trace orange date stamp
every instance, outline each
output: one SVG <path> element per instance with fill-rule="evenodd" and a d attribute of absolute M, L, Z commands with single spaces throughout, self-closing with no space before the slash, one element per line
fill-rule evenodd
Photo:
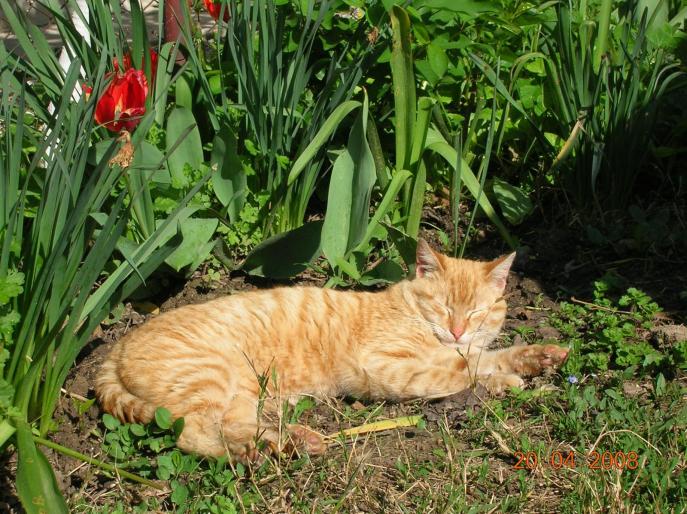
<path fill-rule="evenodd" d="M 573 451 L 556 451 L 542 457 L 533 451 L 525 452 L 517 451 L 513 454 L 517 462 L 513 465 L 514 469 L 533 470 L 545 466 L 555 469 L 580 469 L 584 468 L 592 470 L 635 470 L 640 466 L 638 453 L 634 451 L 625 452 L 621 451 L 592 451 L 587 454 L 581 455 L 577 454 Z"/>

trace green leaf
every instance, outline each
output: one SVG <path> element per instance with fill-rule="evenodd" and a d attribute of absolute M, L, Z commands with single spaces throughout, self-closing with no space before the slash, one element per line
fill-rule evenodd
<path fill-rule="evenodd" d="M 331 264 L 335 267 L 338 268 L 355 280 L 359 280 L 361 275 L 356 265 L 343 258 L 339 258 Z"/>
<path fill-rule="evenodd" d="M 415 61 L 415 65 L 418 71 L 423 78 L 429 82 L 432 86 L 436 85 L 440 81 L 440 77 L 435 73 L 430 64 L 427 60 L 422 59 Z"/>
<path fill-rule="evenodd" d="M 11 407 L 14 394 L 14 389 L 12 385 L 0 377 L 0 420 L 2 417 L 3 413 Z M 9 352 L 5 350 L 0 351 L 0 356 L 4 360 L 9 356 Z M 0 371 L 1 369 L 3 363 L 0 363 Z"/>
<path fill-rule="evenodd" d="M 365 273 L 360 280 L 360 283 L 367 286 L 383 283 L 396 283 L 403 279 L 405 275 L 403 268 L 397 263 L 393 261 L 383 261 L 373 269 Z"/>
<path fill-rule="evenodd" d="M 129 428 L 132 434 L 139 437 L 142 437 L 146 435 L 146 431 L 144 426 L 140 424 L 136 423 L 129 425 Z"/>
<path fill-rule="evenodd" d="M 655 390 L 655 397 L 659 397 L 664 395 L 666 391 L 666 381 L 664 375 L 660 372 L 656 381 Z"/>
<path fill-rule="evenodd" d="M 164 44 L 160 49 L 158 56 L 158 68 L 156 76 L 154 97 L 155 99 L 155 121 L 159 126 L 163 125 L 167 107 L 167 98 L 172 80 L 172 74 L 175 63 L 177 52 L 177 45 L 172 42 Z"/>
<path fill-rule="evenodd" d="M 376 179 L 374 160 L 366 139 L 367 110 L 368 102 L 366 97 L 363 105 L 350 132 L 347 148 L 339 155 L 334 164 L 329 187 L 327 207 L 322 233 L 322 249 L 329 262 L 333 264 L 345 258 L 350 250 L 362 240 L 368 225 L 371 191 Z"/>
<path fill-rule="evenodd" d="M 152 180 L 160 183 L 169 184 L 171 181 L 166 165 L 166 160 L 162 152 L 155 146 L 149 142 L 144 140 L 136 151 L 134 157 L 132 165 L 129 169 L 132 175 L 135 172 L 148 180 Z"/>
<path fill-rule="evenodd" d="M 413 269 L 416 263 L 416 259 L 417 241 L 402 231 L 395 227 L 391 226 L 386 226 L 389 236 L 404 262 L 408 267 L 409 269 Z"/>
<path fill-rule="evenodd" d="M 169 429 L 172 425 L 172 417 L 171 412 L 167 409 L 163 407 L 158 407 L 155 411 L 154 417 L 156 423 L 158 427 L 164 430 Z"/>
<path fill-rule="evenodd" d="M 232 223 L 238 221 L 240 212 L 244 203 L 247 180 L 241 161 L 238 155 L 237 142 L 237 136 L 229 126 L 223 125 L 219 133 L 214 137 L 211 162 L 217 164 L 218 169 L 213 173 L 211 181 L 214 192 L 223 206 L 227 208 L 229 218 Z"/>
<path fill-rule="evenodd" d="M 68 514 L 69 510 L 56 482 L 55 476 L 45 456 L 36 446 L 32 436 L 31 429 L 27 423 L 21 421 L 17 426 L 16 438 L 18 454 L 16 486 L 18 495 L 24 508 L 28 514 L 62 514 Z"/>
<path fill-rule="evenodd" d="M 513 248 L 517 248 L 517 243 L 501 220 L 485 194 L 480 194 L 480 183 L 463 158 L 461 168 L 462 175 L 461 179 L 473 196 L 473 198 L 479 198 L 479 204 L 482 210 L 497 228 L 508 244 Z M 448 144 L 442 135 L 435 128 L 430 128 L 428 132 L 426 145 L 427 149 L 435 152 L 442 156 L 448 163 L 452 167 L 455 169 L 458 161 L 458 157 L 455 148 Z"/>
<path fill-rule="evenodd" d="M 410 34 L 410 20 L 405 10 L 399 6 L 394 5 L 390 13 L 392 23 L 393 45 L 390 63 L 391 67 L 394 98 L 395 122 L 396 169 L 410 169 L 409 163 L 413 126 L 415 122 L 416 95 L 412 56 L 412 48 Z"/>
<path fill-rule="evenodd" d="M 354 168 L 354 162 L 349 152 L 346 148 L 335 160 L 330 180 L 326 214 L 322 230 L 322 251 L 331 264 L 343 259 L 346 252 L 350 229 L 351 217 L 352 189 L 351 185 Z"/>
<path fill-rule="evenodd" d="M 188 487 L 175 480 L 172 484 L 173 491 L 170 498 L 172 502 L 177 505 L 183 505 L 188 498 L 189 492 Z"/>
<path fill-rule="evenodd" d="M 118 419 L 111 415 L 107 413 L 105 413 L 102 418 L 103 422 L 103 423 L 107 429 L 113 431 L 117 429 L 121 424 L 121 423 Z"/>
<path fill-rule="evenodd" d="M 376 174 L 374 158 L 367 140 L 368 106 L 368 98 L 366 92 L 363 106 L 350 132 L 348 144 L 348 149 L 353 160 L 354 167 L 351 185 L 352 193 L 352 199 L 350 217 L 351 221 L 347 247 L 347 253 L 360 242 L 364 236 L 369 222 L 370 202 L 371 193 L 376 181 Z"/>
<path fill-rule="evenodd" d="M 422 97 L 418 100 L 417 113 L 417 119 L 413 125 L 412 142 L 409 164 L 412 172 L 417 172 L 420 160 L 426 147 L 425 147 L 430 121 L 431 114 L 435 101 L 427 97 Z"/>
<path fill-rule="evenodd" d="M 251 252 L 240 268 L 251 275 L 281 279 L 292 277 L 305 270 L 310 262 L 320 254 L 320 244 L 323 221 L 315 221 L 304 224 L 300 227 L 274 236 L 264 241 Z"/>
<path fill-rule="evenodd" d="M 365 252 L 367 246 L 374 235 L 378 225 L 390 210 L 397 195 L 401 188 L 412 175 L 408 170 L 401 170 L 393 174 L 392 179 L 377 209 L 371 219 L 363 238 L 354 251 L 360 251 Z"/>
<path fill-rule="evenodd" d="M 594 49 L 593 62 L 595 73 L 599 71 L 603 55 L 607 52 L 611 13 L 613 6 L 612 0 L 602 0 L 597 20 L 598 31 Z M 667 2 L 663 2 L 666 7 L 667 11 Z"/>
<path fill-rule="evenodd" d="M 4 447 L 5 443 L 9 440 L 9 438 L 13 436 L 17 429 L 11 424 L 7 418 L 4 419 L 0 416 L 0 446 Z M 2 380 L 0 380 L 0 383 L 2 383 Z"/>
<path fill-rule="evenodd" d="M 412 191 L 411 199 L 409 207 L 406 231 L 412 238 L 416 239 L 419 232 L 426 189 L 426 167 L 421 160 L 416 173 Z"/>
<path fill-rule="evenodd" d="M 16 271 L 9 271 L 6 277 L 0 277 L 0 305 L 8 304 L 9 300 L 18 296 L 23 292 L 24 274 Z"/>
<path fill-rule="evenodd" d="M 169 115 L 166 126 L 166 147 L 168 154 L 168 167 L 174 183 L 181 187 L 189 186 L 189 181 L 184 171 L 184 166 L 189 165 L 194 169 L 199 169 L 203 161 L 203 150 L 199 131 L 195 119 L 191 110 L 181 107 L 177 107 Z"/>
<path fill-rule="evenodd" d="M 520 223 L 531 213 L 534 208 L 529 198 L 521 189 L 497 178 L 493 178 L 493 191 L 498 203 L 505 218 L 512 224 L 516 225 Z"/>
<path fill-rule="evenodd" d="M 192 110 L 194 102 L 194 97 L 191 82 L 187 76 L 183 75 L 177 79 L 176 84 L 175 102 L 178 107 L 183 107 Z"/>
<path fill-rule="evenodd" d="M 147 141 L 142 141 L 136 150 L 131 168 L 126 172 L 130 183 L 130 194 L 134 217 L 139 224 L 144 237 L 148 237 L 155 231 L 155 220 L 153 204 L 150 188 L 151 176 L 160 169 L 162 175 L 169 174 L 165 169 L 165 159 L 161 152 L 153 145 Z"/>
<path fill-rule="evenodd" d="M 367 131 L 367 140 L 374 159 L 377 176 L 377 182 L 382 189 L 387 189 L 390 180 L 390 176 L 387 170 L 384 154 L 378 132 L 373 118 L 368 118 Z"/>
<path fill-rule="evenodd" d="M 430 43 L 427 48 L 427 59 L 434 73 L 440 78 L 444 76 L 448 68 L 448 57 L 443 49 L 435 43 Z"/>
<path fill-rule="evenodd" d="M 158 479 L 163 480 L 168 480 L 172 475 L 174 471 L 174 467 L 172 461 L 171 455 L 167 454 L 158 456 L 157 461 L 157 466 L 156 475 Z"/>
<path fill-rule="evenodd" d="M 138 67 L 143 60 L 146 53 L 148 53 L 148 45 L 145 20 L 142 9 L 140 4 L 140 0 L 134 0 L 130 5 L 132 38 L 131 57 L 135 67 Z"/>
<path fill-rule="evenodd" d="M 456 12 L 463 13 L 471 17 L 476 17 L 482 13 L 495 12 L 499 12 L 501 9 L 499 5 L 493 2 L 484 0 L 429 0 L 425 3 L 428 8 L 432 8 L 446 10 Z"/>
<path fill-rule="evenodd" d="M 188 218 L 180 222 L 180 226 L 182 237 L 181 245 L 164 261 L 174 269 L 178 271 L 189 265 L 189 271 L 193 271 L 210 253 L 214 244 L 215 243 L 209 242 L 218 226 L 218 219 L 210 219 Z"/>
<path fill-rule="evenodd" d="M 174 422 L 172 426 L 172 429 L 174 433 L 176 439 L 178 439 L 182 433 L 185 425 L 185 421 L 183 417 L 181 418 L 177 418 Z"/>
<path fill-rule="evenodd" d="M 309 162 L 313 159 L 319 150 L 326 142 L 344 118 L 354 109 L 361 106 L 361 103 L 357 101 L 346 101 L 337 107 L 329 116 L 315 135 L 312 140 L 295 161 L 288 177 L 288 181 L 287 185 L 291 185 L 305 168 Z"/>

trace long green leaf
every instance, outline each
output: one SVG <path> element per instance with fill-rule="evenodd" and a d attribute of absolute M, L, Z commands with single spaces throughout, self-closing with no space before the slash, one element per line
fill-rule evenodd
<path fill-rule="evenodd" d="M 375 169 L 377 176 L 377 181 L 382 189 L 387 189 L 390 179 L 386 167 L 386 163 L 379 136 L 375 123 L 372 117 L 368 118 L 367 131 L 367 138 L 375 163 Z"/>
<path fill-rule="evenodd" d="M 407 234 L 412 238 L 417 239 L 419 231 L 424 203 L 425 191 L 427 182 L 426 177 L 427 173 L 425 163 L 421 160 L 418 165 L 414 180 L 408 217 L 406 227 Z"/>
<path fill-rule="evenodd" d="M 26 60 L 40 78 L 42 84 L 54 94 L 58 95 L 63 92 L 61 72 L 54 53 L 49 47 L 43 33 L 34 25 L 25 18 L 23 14 L 18 15 L 14 7 L 6 0 L 0 0 L 0 6 L 10 27 L 26 56 Z"/>
<path fill-rule="evenodd" d="M 602 0 L 597 25 L 597 37 L 594 49 L 594 70 L 598 73 L 601 63 L 601 59 L 606 52 L 608 47 L 608 38 L 610 26 L 610 19 L 613 1 L 611 0 Z"/>
<path fill-rule="evenodd" d="M 321 241 L 322 221 L 313 221 L 292 230 L 278 234 L 262 242 L 248 256 L 240 268 L 251 275 L 280 279 L 290 278 L 307 269 L 308 264 L 321 254 Z"/>
<path fill-rule="evenodd" d="M 410 169 L 410 152 L 413 145 L 413 126 L 415 122 L 416 96 L 412 57 L 412 50 L 410 36 L 410 20 L 405 10 L 395 4 L 390 11 L 392 26 L 393 43 L 390 61 L 394 96 L 395 120 L 396 170 Z"/>
<path fill-rule="evenodd" d="M 46 458 L 41 451 L 37 449 L 32 437 L 31 430 L 28 424 L 20 421 L 17 425 L 16 439 L 18 452 L 17 473 L 16 485 L 18 494 L 24 508 L 28 514 L 68 514 L 69 510 L 59 489 L 53 472 Z"/>
<path fill-rule="evenodd" d="M 480 207 L 490 220 L 497 228 L 508 244 L 513 248 L 517 248 L 517 243 L 508 230 L 502 222 L 488 199 L 485 195 L 480 194 L 480 183 L 466 162 L 463 159 L 461 172 L 462 180 L 474 198 L 479 198 L 479 203 Z M 436 129 L 430 128 L 428 132 L 426 146 L 428 150 L 436 152 L 444 158 L 450 166 L 455 167 L 458 159 L 456 151 L 443 137 Z"/>
<path fill-rule="evenodd" d="M 168 154 L 168 166 L 173 179 L 179 186 L 189 186 L 187 176 L 184 172 L 185 165 L 198 170 L 204 162 L 202 143 L 196 121 L 192 112 L 188 108 L 177 107 L 169 115 L 166 126 L 166 142 Z"/>
<path fill-rule="evenodd" d="M 368 100 L 366 95 L 363 105 L 350 132 L 348 146 L 335 161 L 329 187 L 327 207 L 322 233 L 322 251 L 332 265 L 342 262 L 352 248 L 356 246 L 363 237 L 368 226 L 371 191 L 376 179 L 374 160 L 366 138 L 368 107 Z"/>
<path fill-rule="evenodd" d="M 411 171 L 415 170 L 425 148 L 425 144 L 432 110 L 436 102 L 428 97 L 421 97 L 418 101 L 417 119 L 413 125 L 412 140 L 412 146 L 409 160 L 409 164 Z"/>
<path fill-rule="evenodd" d="M 344 149 L 334 162 L 329 188 L 327 206 L 322 232 L 322 251 L 329 262 L 333 264 L 345 257 L 351 228 L 351 206 L 353 199 L 352 183 L 355 165 L 353 158 L 348 149 Z"/>
<path fill-rule="evenodd" d="M 223 125 L 220 131 L 214 138 L 211 162 L 219 167 L 212 175 L 212 187 L 218 199 L 226 209 L 231 222 L 238 221 L 240 212 L 244 204 L 247 185 L 247 177 L 238 154 L 238 143 L 236 133 L 227 125 Z"/>
<path fill-rule="evenodd" d="M 371 240 L 379 224 L 390 210 L 400 190 L 413 174 L 407 170 L 401 170 L 394 173 L 391 181 L 380 203 L 371 219 L 364 236 L 354 251 L 364 251 Z"/>
<path fill-rule="evenodd" d="M 369 222 L 370 200 L 373 187 L 376 181 L 376 175 L 374 159 L 366 136 L 367 130 L 369 105 L 367 94 L 365 94 L 364 104 L 351 130 L 348 147 L 355 165 L 352 183 L 351 224 L 347 247 L 347 252 L 357 245 L 364 236 Z"/>
<path fill-rule="evenodd" d="M 291 186 L 305 168 L 307 164 L 311 161 L 320 149 L 327 141 L 344 118 L 353 110 L 363 105 L 357 101 L 346 101 L 337 107 L 322 125 L 312 140 L 295 161 L 289 174 L 287 185 Z"/>

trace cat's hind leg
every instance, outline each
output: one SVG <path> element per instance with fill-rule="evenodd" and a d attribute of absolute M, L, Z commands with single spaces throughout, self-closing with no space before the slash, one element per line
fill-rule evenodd
<path fill-rule="evenodd" d="M 278 410 L 276 402 L 270 400 L 258 401 L 258 397 L 247 396 L 243 397 L 235 397 L 230 402 L 220 405 L 212 404 L 185 414 L 184 429 L 177 442 L 177 446 L 184 451 L 209 456 L 218 457 L 227 455 L 242 463 L 259 462 L 265 454 L 290 453 L 304 451 L 312 455 L 324 453 L 327 446 L 325 437 L 304 425 L 290 424 L 283 425 L 284 430 L 280 430 L 281 423 L 277 416 Z"/>
<path fill-rule="evenodd" d="M 228 454 L 229 450 L 221 435 L 221 427 L 222 409 L 214 406 L 208 406 L 207 408 L 195 410 L 184 414 L 184 427 L 176 443 L 179 448 L 188 453 L 194 453 L 205 456 L 218 457 L 224 456 Z"/>
<path fill-rule="evenodd" d="M 258 399 L 249 395 L 245 397 L 237 396 L 225 403 L 217 404 L 206 404 L 184 414 L 184 428 L 177 442 L 177 446 L 184 451 L 213 457 L 228 456 L 240 462 L 246 463 L 258 461 L 261 455 L 258 446 L 258 441 L 262 439 L 269 448 L 270 443 L 276 444 L 278 437 L 271 428 L 261 427 L 258 421 Z"/>
<path fill-rule="evenodd" d="M 184 428 L 177 442 L 177 446 L 186 452 L 215 457 L 227 456 L 240 462 L 245 463 L 256 461 L 259 456 L 256 443 L 258 428 L 257 423 L 252 423 L 248 421 L 237 422 L 234 418 L 228 421 L 220 410 L 209 408 L 209 409 L 184 415 Z"/>

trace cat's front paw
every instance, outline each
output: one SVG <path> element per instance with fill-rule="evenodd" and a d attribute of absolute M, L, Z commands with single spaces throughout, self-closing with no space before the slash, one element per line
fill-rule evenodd
<path fill-rule="evenodd" d="M 540 375 L 548 369 L 554 369 L 560 366 L 564 362 L 568 355 L 569 349 L 554 345 L 531 345 L 522 347 L 515 361 L 514 371 L 519 374 L 525 376 L 533 376 Z"/>
<path fill-rule="evenodd" d="M 513 387 L 524 388 L 525 384 L 524 380 L 516 374 L 496 373 L 488 376 L 477 376 L 477 382 L 485 386 L 490 393 L 496 395 L 500 395 Z"/>

